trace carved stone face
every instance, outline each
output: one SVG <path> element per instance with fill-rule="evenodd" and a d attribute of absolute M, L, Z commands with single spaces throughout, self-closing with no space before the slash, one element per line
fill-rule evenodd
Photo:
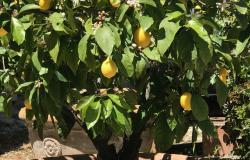
<path fill-rule="evenodd" d="M 56 139 L 50 138 L 45 138 L 43 141 L 43 146 L 46 153 L 47 157 L 57 157 L 62 155 L 62 150 L 61 145 Z"/>

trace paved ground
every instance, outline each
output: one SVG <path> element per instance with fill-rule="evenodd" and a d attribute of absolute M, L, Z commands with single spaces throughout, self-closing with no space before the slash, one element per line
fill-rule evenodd
<path fill-rule="evenodd" d="M 24 144 L 22 144 L 22 145 L 16 148 L 13 148 L 7 152 L 3 153 L 5 154 L 0 155 L 0 160 L 29 160 L 34 159 L 31 147 L 32 146 L 28 143 Z"/>

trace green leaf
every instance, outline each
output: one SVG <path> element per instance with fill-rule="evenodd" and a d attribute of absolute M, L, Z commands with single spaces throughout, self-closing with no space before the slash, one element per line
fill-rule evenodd
<path fill-rule="evenodd" d="M 29 99 L 28 97 L 29 101 L 30 102 L 32 103 L 34 101 L 32 101 L 34 93 L 37 91 L 36 85 L 35 84 L 29 94 Z"/>
<path fill-rule="evenodd" d="M 234 55 L 238 57 L 242 52 L 243 54 L 243 52 L 249 43 L 248 44 L 250 37 L 248 37 L 248 38 L 243 41 L 245 42 L 238 41 L 240 40 L 237 40 L 236 47 L 236 48 L 233 52 Z"/>
<path fill-rule="evenodd" d="M 207 68 L 206 64 L 203 62 L 201 58 L 196 58 L 195 61 L 195 69 L 197 73 L 198 73 L 200 77 L 203 77 L 204 72 Z"/>
<path fill-rule="evenodd" d="M 154 7 L 156 7 L 156 2 L 155 4 L 154 0 L 139 0 L 139 3 L 144 4 L 150 5 Z"/>
<path fill-rule="evenodd" d="M 119 33 L 119 29 L 113 25 L 111 24 L 109 24 L 109 26 L 112 31 L 114 35 L 115 41 L 115 45 L 117 48 L 120 47 L 121 43 L 120 34 Z"/>
<path fill-rule="evenodd" d="M 31 59 L 32 57 L 32 62 L 34 66 L 37 70 L 38 71 L 40 71 L 42 67 L 40 62 L 38 52 L 35 52 L 33 53 Z"/>
<path fill-rule="evenodd" d="M 131 133 L 132 127 L 131 119 L 128 113 L 114 106 L 113 108 L 112 117 L 116 123 L 116 124 L 113 125 L 114 128 L 119 127 L 118 132 L 122 132 L 119 134 L 124 135 L 124 133 L 128 135 L 132 134 Z"/>
<path fill-rule="evenodd" d="M 41 76 L 47 74 L 49 70 L 47 69 L 49 68 L 42 67 L 39 72 L 40 77 Z"/>
<path fill-rule="evenodd" d="M 146 56 L 147 57 L 151 60 L 155 60 L 156 61 L 161 62 L 161 56 L 159 52 L 156 47 L 152 48 L 153 49 L 146 47 L 148 48 L 146 48 L 142 51 Z"/>
<path fill-rule="evenodd" d="M 23 16 L 19 19 L 22 24 L 24 28 L 24 30 L 26 30 L 33 24 L 35 19 L 33 14 L 29 14 L 31 15 L 27 15 Z M 31 31 L 27 31 L 30 33 L 26 33 L 26 35 L 31 36 L 30 35 L 31 33 L 29 32 Z M 26 36 L 26 41 L 28 41 L 30 37 L 28 37 Z"/>
<path fill-rule="evenodd" d="M 78 30 L 75 22 L 75 15 L 74 10 L 66 5 L 65 4 L 66 11 L 67 21 L 66 22 L 71 29 L 72 29 L 72 33 L 76 32 Z"/>
<path fill-rule="evenodd" d="M 20 9 L 19 14 L 19 15 L 23 13 L 24 12 L 32 10 L 40 10 L 40 6 L 35 4 L 28 4 L 24 6 Z"/>
<path fill-rule="evenodd" d="M 89 106 L 93 101 L 94 103 L 94 99 L 97 97 L 94 95 L 90 96 L 86 96 L 81 99 L 80 100 L 76 107 L 76 109 L 80 110 L 82 119 L 84 119 L 86 116 L 87 111 Z"/>
<path fill-rule="evenodd" d="M 182 16 L 184 14 L 179 11 L 175 11 L 173 12 L 167 13 L 166 16 L 165 20 L 170 21 L 174 19 L 176 19 Z"/>
<path fill-rule="evenodd" d="M 25 32 L 24 28 L 22 24 L 17 18 L 13 17 L 11 19 L 11 31 L 13 38 L 14 41 L 17 42 L 18 45 L 20 45 L 24 42 L 25 38 Z"/>
<path fill-rule="evenodd" d="M 178 117 L 176 128 L 175 126 L 174 132 L 176 136 L 176 141 L 177 143 L 181 141 L 185 135 L 189 128 L 189 126 L 187 122 L 186 121 L 186 120 L 183 115 L 180 114 L 182 113 L 177 113 L 181 115 L 178 115 L 179 119 Z"/>
<path fill-rule="evenodd" d="M 211 43 L 211 39 L 210 39 L 208 34 L 206 30 L 203 26 L 199 21 L 195 19 L 191 19 L 186 26 L 189 28 L 193 29 L 201 39 L 203 39 L 209 46 L 210 48 L 212 44 Z"/>
<path fill-rule="evenodd" d="M 65 61 L 66 63 L 73 73 L 76 74 L 80 62 L 78 54 L 78 46 L 77 41 L 74 41 L 74 43 L 68 43 L 68 41 L 62 40 L 59 42 L 61 43 L 60 48 L 60 53 L 58 57 L 58 58 L 63 59 L 64 63 Z"/>
<path fill-rule="evenodd" d="M 5 54 L 7 50 L 3 47 L 0 47 L 0 55 L 4 55 Z"/>
<path fill-rule="evenodd" d="M 153 127 L 153 136 L 157 149 L 157 150 L 161 151 L 165 151 L 171 147 L 174 141 L 174 135 L 172 131 L 168 125 L 167 121 L 165 120 L 167 119 L 164 114 L 163 112 L 162 114 L 160 114 L 155 123 Z"/>
<path fill-rule="evenodd" d="M 64 18 L 66 18 L 60 13 L 54 12 L 54 13 L 50 15 L 48 19 L 52 25 L 53 29 L 56 31 L 61 32 L 68 33 L 65 29 L 64 23 L 62 22 L 64 22 Z"/>
<path fill-rule="evenodd" d="M 198 121 L 202 121 L 207 119 L 208 117 L 208 106 L 206 102 L 201 96 L 197 95 L 192 95 L 191 102 L 192 113 L 196 120 L 197 119 Z"/>
<path fill-rule="evenodd" d="M 135 54 L 130 51 L 128 47 L 127 46 L 124 50 L 124 54 L 120 55 L 122 56 L 121 61 L 122 66 L 126 76 L 131 77 L 134 75 L 134 67 L 133 63 Z"/>
<path fill-rule="evenodd" d="M 144 31 L 146 31 L 153 25 L 154 21 L 152 17 L 146 16 L 142 16 L 140 17 L 139 18 L 139 22 L 141 27 L 142 27 Z"/>
<path fill-rule="evenodd" d="M 84 26 L 87 34 L 92 35 L 94 33 L 93 28 L 92 18 L 90 18 L 85 22 Z"/>
<path fill-rule="evenodd" d="M 127 3 L 122 3 L 122 5 L 116 10 L 115 17 L 118 22 L 121 22 L 122 21 L 125 14 L 129 8 L 129 5 L 125 4 Z"/>
<path fill-rule="evenodd" d="M 132 31 L 132 26 L 128 18 L 127 17 L 124 21 L 124 25 L 123 23 L 125 30 L 129 36 L 132 36 L 133 32 Z"/>
<path fill-rule="evenodd" d="M 104 26 L 102 27 L 101 27 L 96 30 L 95 37 L 97 43 L 103 51 L 104 52 L 108 55 L 112 55 L 111 54 L 113 50 L 113 48 L 115 44 L 115 38 L 112 31 L 109 27 L 105 26 Z"/>
<path fill-rule="evenodd" d="M 145 73 L 147 65 L 147 61 L 146 60 L 143 56 L 140 56 L 136 58 L 136 59 L 135 74 L 136 78 L 140 78 L 142 74 L 143 75 Z"/>
<path fill-rule="evenodd" d="M 59 81 L 64 82 L 68 82 L 68 81 L 60 72 L 56 71 L 55 74 Z"/>
<path fill-rule="evenodd" d="M 24 83 L 23 83 L 20 85 L 18 87 L 15 91 L 15 92 L 19 92 L 20 90 L 29 86 L 35 82 L 26 82 Z"/>
<path fill-rule="evenodd" d="M 48 84 L 46 88 L 47 88 L 47 92 L 50 96 L 50 97 L 57 105 L 61 105 L 65 104 L 65 101 L 62 101 L 66 99 L 66 94 L 64 94 L 68 92 L 68 84 L 63 83 L 59 81 L 55 78 L 54 77 L 52 82 Z"/>
<path fill-rule="evenodd" d="M 55 116 L 58 122 L 57 125 L 58 123 L 58 128 L 57 128 L 60 133 L 58 133 L 60 137 L 61 138 L 62 138 L 66 139 L 70 132 L 72 128 L 73 128 L 76 121 L 74 115 L 70 109 L 69 110 L 67 106 L 60 106 L 60 109 L 55 108 L 57 109 L 57 111 L 56 116 Z M 57 107 L 55 106 L 51 106 L 51 104 L 48 105 L 51 107 Z"/>
<path fill-rule="evenodd" d="M 115 114 L 113 116 L 116 122 L 120 125 L 121 125 L 125 126 L 126 124 L 126 118 L 123 113 L 119 111 L 116 107 L 113 107 L 114 111 Z"/>
<path fill-rule="evenodd" d="M 0 96 L 0 113 L 5 111 L 6 101 L 4 97 L 2 96 Z"/>
<path fill-rule="evenodd" d="M 181 33 L 176 36 L 176 39 L 174 45 L 175 43 L 175 47 L 178 52 L 179 56 L 183 62 L 188 63 L 190 64 L 192 61 L 192 52 L 194 49 L 194 41 L 193 41 L 191 32 L 187 32 L 183 31 Z"/>
<path fill-rule="evenodd" d="M 90 104 L 87 110 L 85 118 L 85 121 L 88 129 L 92 128 L 97 122 L 99 119 L 101 111 L 101 106 L 100 99 L 98 102 L 94 102 L 90 103 Z"/>
<path fill-rule="evenodd" d="M 244 15 L 247 14 L 248 10 L 247 6 L 242 6 L 235 4 L 235 7 L 236 9 L 239 13 Z"/>
<path fill-rule="evenodd" d="M 51 57 L 55 64 L 56 63 L 57 63 L 59 51 L 60 49 L 60 41 L 59 37 L 56 32 L 52 32 L 49 37 L 46 43 L 47 43 L 47 44 L 49 51 Z"/>
<path fill-rule="evenodd" d="M 166 54 L 165 53 L 168 49 L 172 43 L 176 34 L 181 27 L 180 27 L 178 23 L 170 22 L 169 23 L 168 19 L 164 19 L 160 24 L 159 28 L 159 32 L 162 32 L 158 34 L 160 35 L 160 36 L 157 42 L 157 48 L 160 54 L 162 55 Z"/>
<path fill-rule="evenodd" d="M 216 136 L 216 129 L 212 122 L 208 119 L 198 122 L 198 125 L 199 127 L 202 131 L 203 132 L 209 136 Z"/>
<path fill-rule="evenodd" d="M 216 53 L 220 54 L 224 59 L 230 63 L 232 60 L 232 55 L 231 57 L 230 53 L 226 53 L 219 50 L 220 49 L 215 49 Z"/>
<path fill-rule="evenodd" d="M 209 49 L 207 43 L 198 37 L 196 36 L 194 36 L 194 39 L 198 53 L 198 58 L 200 58 L 205 65 L 205 66 L 209 64 L 208 63 L 212 60 L 213 52 L 213 51 Z"/>
<path fill-rule="evenodd" d="M 78 54 L 79 58 L 82 62 L 86 62 L 85 61 L 87 57 L 87 46 L 88 40 L 90 36 L 87 34 L 80 40 L 80 41 L 78 45 Z"/>
<path fill-rule="evenodd" d="M 128 104 L 126 102 L 123 98 L 117 95 L 113 94 L 108 94 L 108 96 L 112 101 L 113 103 L 122 108 L 130 111 L 131 110 L 131 106 Z"/>
<path fill-rule="evenodd" d="M 108 100 L 103 101 L 104 106 L 103 109 L 104 118 L 107 119 L 109 117 L 110 117 L 111 114 L 113 110 L 113 105 L 111 100 L 110 99 L 106 99 Z"/>
<path fill-rule="evenodd" d="M 216 88 L 217 100 L 220 106 L 224 105 L 226 101 L 228 96 L 228 92 L 227 87 L 219 78 L 217 78 L 216 83 Z"/>

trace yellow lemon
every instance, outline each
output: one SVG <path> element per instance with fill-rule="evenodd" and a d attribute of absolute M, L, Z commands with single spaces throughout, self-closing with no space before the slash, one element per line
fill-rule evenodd
<path fill-rule="evenodd" d="M 180 100 L 180 104 L 183 109 L 189 111 L 191 110 L 191 100 L 192 94 L 188 92 L 185 92 L 181 95 Z"/>
<path fill-rule="evenodd" d="M 32 106 L 30 102 L 28 102 L 30 101 L 26 99 L 24 103 L 26 109 L 27 109 L 31 110 L 32 108 Z"/>
<path fill-rule="evenodd" d="M 107 78 L 111 78 L 115 76 L 117 72 L 117 70 L 118 70 L 116 65 L 113 60 L 109 57 L 102 63 L 101 67 L 101 71 L 104 77 L 105 76 Z"/>
<path fill-rule="evenodd" d="M 201 6 L 199 5 L 197 5 L 193 8 L 196 10 L 201 10 Z"/>
<path fill-rule="evenodd" d="M 139 46 L 143 48 L 145 48 L 149 46 L 151 42 L 150 34 L 149 33 L 144 31 L 142 27 L 140 27 L 135 31 L 134 36 L 135 43 Z"/>
<path fill-rule="evenodd" d="M 219 77 L 221 81 L 225 84 L 226 84 L 226 82 L 228 74 L 227 70 L 225 68 L 221 68 L 219 72 Z"/>
<path fill-rule="evenodd" d="M 114 8 L 118 8 L 120 6 L 121 2 L 121 0 L 109 0 L 110 3 Z"/>
<path fill-rule="evenodd" d="M 224 77 L 227 77 L 228 76 L 228 72 L 227 72 L 226 68 L 221 68 L 219 72 L 219 76 L 220 75 Z"/>
<path fill-rule="evenodd" d="M 7 35 L 8 32 L 2 27 L 0 29 L 0 37 L 3 36 Z"/>
<path fill-rule="evenodd" d="M 220 80 L 225 84 L 227 84 L 227 81 L 226 83 L 227 79 L 227 78 L 223 76 L 219 75 Z"/>
<path fill-rule="evenodd" d="M 39 5 L 41 10 L 46 10 L 50 9 L 52 0 L 39 0 Z"/>

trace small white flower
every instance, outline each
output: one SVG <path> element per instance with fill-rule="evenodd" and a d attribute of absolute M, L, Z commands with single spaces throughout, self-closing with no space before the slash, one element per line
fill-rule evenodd
<path fill-rule="evenodd" d="M 64 17 L 65 17 L 65 13 L 63 12 L 60 14 Z"/>
<path fill-rule="evenodd" d="M 136 48 L 137 46 L 134 42 L 132 45 L 133 48 Z"/>
<path fill-rule="evenodd" d="M 126 2 L 130 7 L 139 8 L 140 8 L 140 5 L 139 0 L 127 0 Z"/>
<path fill-rule="evenodd" d="M 219 8 L 220 8 L 222 12 L 227 8 L 230 6 L 227 2 L 227 0 L 223 0 L 223 2 L 221 3 L 216 3 L 218 9 Z"/>
<path fill-rule="evenodd" d="M 73 6 L 74 7 L 78 6 L 80 4 L 80 0 L 72 0 Z"/>
<path fill-rule="evenodd" d="M 95 22 L 93 25 L 94 35 L 96 31 L 96 30 L 102 26 L 102 22 L 100 20 L 99 22 Z"/>

